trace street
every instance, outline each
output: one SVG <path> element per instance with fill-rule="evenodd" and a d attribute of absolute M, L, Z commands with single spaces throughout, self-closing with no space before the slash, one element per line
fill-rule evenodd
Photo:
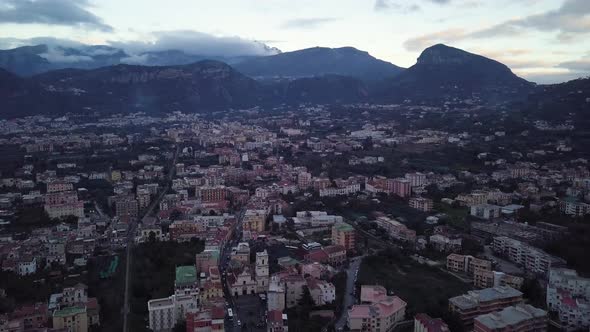
<path fill-rule="evenodd" d="M 363 258 L 362 256 L 352 258 L 349 267 L 346 272 L 347 274 L 347 279 L 346 292 L 344 298 L 343 312 L 335 324 L 335 327 L 337 330 L 342 329 L 346 326 L 347 322 L 347 315 L 349 306 L 353 305 L 356 301 L 356 296 L 352 294 L 355 289 L 355 280 Z"/>

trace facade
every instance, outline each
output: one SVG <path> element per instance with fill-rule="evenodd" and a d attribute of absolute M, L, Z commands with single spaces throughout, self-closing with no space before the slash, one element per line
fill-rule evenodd
<path fill-rule="evenodd" d="M 335 291 L 336 293 L 335 287 L 332 283 L 322 280 L 310 278 L 307 281 L 308 287 L 312 298 L 316 306 L 320 306 L 334 302 L 336 298 Z"/>
<path fill-rule="evenodd" d="M 414 197 L 409 199 L 409 206 L 413 208 L 424 212 L 428 212 L 432 210 L 433 208 L 433 202 L 431 199 L 420 197 Z"/>
<path fill-rule="evenodd" d="M 267 325 L 267 332 L 288 332 L 288 319 L 287 314 L 283 314 L 282 311 L 277 310 L 273 310 L 268 312 Z"/>
<path fill-rule="evenodd" d="M 256 265 L 255 267 L 256 271 L 257 293 L 267 292 L 269 285 L 269 258 L 268 254 L 266 250 L 256 253 Z"/>
<path fill-rule="evenodd" d="M 399 179 L 393 179 L 392 184 L 392 193 L 398 196 L 403 197 L 409 197 L 411 194 L 411 182 L 408 180 L 401 178 L 397 178 Z"/>
<path fill-rule="evenodd" d="M 282 312 L 286 306 L 286 297 L 285 286 L 278 277 L 273 276 L 270 281 L 269 288 L 267 294 L 267 311 L 277 310 Z"/>
<path fill-rule="evenodd" d="M 521 266 L 528 271 L 539 274 L 546 274 L 552 266 L 561 265 L 565 263 L 562 259 L 550 255 L 542 250 L 520 241 L 506 237 L 500 236 L 493 239 L 493 251 L 507 258 L 511 261 Z"/>
<path fill-rule="evenodd" d="M 550 311 L 557 313 L 563 330 L 570 331 L 588 329 L 590 326 L 590 279 L 578 276 L 575 270 L 559 268 L 552 268 L 549 272 L 549 280 L 547 286 L 547 306 Z"/>
<path fill-rule="evenodd" d="M 477 258 L 470 255 L 451 254 L 447 256 L 447 268 L 449 271 L 466 273 L 473 276 L 476 270 L 480 270 L 491 271 L 492 266 L 492 262 L 488 260 L 482 259 Z"/>
<path fill-rule="evenodd" d="M 450 332 L 449 328 L 443 320 L 439 318 L 433 318 L 428 315 L 423 313 L 418 313 L 414 318 L 414 332 Z"/>
<path fill-rule="evenodd" d="M 479 316 L 474 319 L 474 332 L 490 332 L 494 331 L 503 332 L 540 332 L 547 331 L 548 320 L 548 316 L 546 311 L 539 309 L 527 304 L 518 304 L 518 305 L 507 307 L 501 310 Z"/>
<path fill-rule="evenodd" d="M 312 182 L 312 176 L 310 173 L 306 172 L 302 172 L 298 174 L 297 179 L 297 184 L 299 188 L 299 189 L 304 190 L 308 189 L 311 186 Z"/>
<path fill-rule="evenodd" d="M 354 250 L 356 243 L 356 232 L 354 228 L 350 225 L 346 223 L 342 222 L 336 222 L 332 227 L 332 245 L 339 245 L 344 247 L 346 251 Z"/>
<path fill-rule="evenodd" d="M 501 207 L 496 205 L 488 204 L 478 204 L 470 206 L 470 215 L 478 218 L 487 219 L 495 219 L 500 217 Z"/>
<path fill-rule="evenodd" d="M 416 238 L 416 232 L 410 229 L 405 225 L 396 220 L 386 217 L 379 217 L 376 221 L 377 225 L 381 227 L 394 239 L 406 242 L 415 242 Z"/>
<path fill-rule="evenodd" d="M 87 332 L 89 328 L 89 324 L 87 312 L 86 307 L 83 306 L 79 307 L 70 307 L 63 309 L 54 311 L 52 316 L 53 328 L 58 329 L 65 329 L 69 332 Z"/>
<path fill-rule="evenodd" d="M 154 331 L 166 331 L 170 330 L 179 322 L 185 319 L 187 313 L 196 311 L 198 307 L 198 298 L 192 295 L 173 295 L 167 298 L 155 299 L 148 301 L 149 323 L 150 329 Z"/>
<path fill-rule="evenodd" d="M 353 305 L 348 311 L 348 326 L 351 330 L 384 332 L 391 331 L 398 322 L 404 320 L 405 315 L 405 311 L 407 304 L 397 296 L 388 296 L 382 287 L 378 286 L 369 286 L 363 285 L 361 288 L 361 302 L 366 304 Z"/>
<path fill-rule="evenodd" d="M 225 316 L 224 309 L 220 307 L 206 307 L 194 312 L 187 313 L 186 318 L 186 332 L 221 332 L 225 331 Z"/>
<path fill-rule="evenodd" d="M 522 292 L 507 286 L 470 291 L 466 294 L 454 297 L 449 299 L 449 311 L 457 314 L 462 322 L 463 325 L 467 330 L 472 328 L 474 318 L 480 315 L 487 314 L 523 302 Z"/>
<path fill-rule="evenodd" d="M 524 281 L 524 278 L 507 274 L 503 272 L 499 272 L 495 271 L 480 269 L 476 269 L 473 276 L 474 280 L 474 286 L 478 288 L 488 288 L 502 286 L 509 286 L 515 289 L 521 289 Z"/>
<path fill-rule="evenodd" d="M 307 286 L 307 281 L 303 277 L 299 275 L 290 275 L 282 278 L 282 282 L 284 285 L 286 293 L 286 307 L 291 308 L 297 306 L 304 293 L 304 287 Z"/>
<path fill-rule="evenodd" d="M 138 216 L 139 212 L 139 206 L 137 200 L 129 198 L 124 198 L 126 199 L 116 200 L 115 203 L 116 215 L 119 217 L 130 217 L 134 218 Z"/>
<path fill-rule="evenodd" d="M 243 230 L 248 231 L 263 232 L 265 229 L 266 219 L 267 215 L 266 211 L 262 210 L 251 210 L 249 209 L 245 212 L 242 223 L 243 227 Z"/>
<path fill-rule="evenodd" d="M 575 198 L 570 197 L 559 201 L 560 211 L 565 214 L 573 216 L 583 216 L 590 213 L 590 204 L 580 201 Z"/>

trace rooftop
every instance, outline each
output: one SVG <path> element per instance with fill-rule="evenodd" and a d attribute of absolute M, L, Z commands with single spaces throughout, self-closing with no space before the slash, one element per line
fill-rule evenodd
<path fill-rule="evenodd" d="M 66 317 L 83 313 L 87 312 L 85 307 L 69 307 L 60 310 L 56 310 L 53 314 L 53 317 Z"/>
<path fill-rule="evenodd" d="M 503 310 L 479 316 L 475 318 L 475 321 L 485 326 L 491 330 L 497 330 L 520 324 L 524 321 L 536 318 L 547 317 L 547 312 L 527 304 L 520 304 L 518 305 L 505 308 Z"/>
<path fill-rule="evenodd" d="M 192 266 L 178 266 L 176 269 L 175 280 L 175 284 L 178 285 L 184 285 L 188 284 L 195 283 L 197 279 L 197 276 L 196 267 L 191 265 Z"/>

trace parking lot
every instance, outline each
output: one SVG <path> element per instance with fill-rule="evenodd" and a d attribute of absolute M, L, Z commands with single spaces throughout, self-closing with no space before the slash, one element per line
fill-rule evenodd
<path fill-rule="evenodd" d="M 262 332 L 266 331 L 266 323 L 265 308 L 266 304 L 260 299 L 259 295 L 245 295 L 234 298 L 237 314 L 237 318 L 234 319 L 236 325 L 238 318 L 241 323 L 241 331 L 257 331 Z"/>

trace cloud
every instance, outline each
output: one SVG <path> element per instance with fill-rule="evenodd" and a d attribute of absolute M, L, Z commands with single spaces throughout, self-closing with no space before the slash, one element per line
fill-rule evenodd
<path fill-rule="evenodd" d="M 565 0 L 559 8 L 541 13 L 508 20 L 479 30 L 467 31 L 464 29 L 449 29 L 444 31 L 427 34 L 411 38 L 404 42 L 404 46 L 407 50 L 416 51 L 437 43 L 455 43 L 462 40 L 471 39 L 479 39 L 514 36 L 523 34 L 530 30 L 544 32 L 553 32 L 557 33 L 557 41 L 562 42 L 569 42 L 576 41 L 580 38 L 590 35 L 590 0 Z"/>
<path fill-rule="evenodd" d="M 113 31 L 112 27 L 104 23 L 103 20 L 86 9 L 91 6 L 88 0 L 0 0 L 0 24 L 6 23 L 27 24 L 40 24 L 84 27 L 91 29 L 95 29 L 108 32 Z"/>
<path fill-rule="evenodd" d="M 424 2 L 437 4 L 442 5 L 450 4 L 452 0 L 417 0 L 413 2 L 405 0 L 376 0 L 374 4 L 374 11 L 392 10 L 399 11 L 405 13 L 419 11 L 421 8 L 418 3 L 424 3 Z"/>
<path fill-rule="evenodd" d="M 338 20 L 338 18 L 328 17 L 320 17 L 316 18 L 307 18 L 295 19 L 287 21 L 281 25 L 281 28 L 288 29 L 307 29 L 316 28 L 322 25 L 324 25 Z"/>
<path fill-rule="evenodd" d="M 60 48 L 52 46 L 48 46 L 47 52 L 38 55 L 52 63 L 74 63 L 91 61 L 93 60 L 91 56 L 83 55 L 73 55 L 65 54 L 64 50 Z"/>
<path fill-rule="evenodd" d="M 561 68 L 567 69 L 573 71 L 578 71 L 590 73 L 590 53 L 587 54 L 587 55 L 575 60 L 568 61 L 560 63 L 556 67 Z"/>
<path fill-rule="evenodd" d="M 136 55 L 146 52 L 173 50 L 179 50 L 188 54 L 208 56 L 224 56 L 228 57 L 239 56 L 250 56 L 271 55 L 281 53 L 278 49 L 268 46 L 265 43 L 236 36 L 217 36 L 197 31 L 183 30 L 176 31 L 161 31 L 152 33 L 150 41 L 110 41 L 107 43 L 111 46 L 123 49 L 129 54 Z M 133 61 L 137 61 L 142 58 L 132 58 Z"/>

